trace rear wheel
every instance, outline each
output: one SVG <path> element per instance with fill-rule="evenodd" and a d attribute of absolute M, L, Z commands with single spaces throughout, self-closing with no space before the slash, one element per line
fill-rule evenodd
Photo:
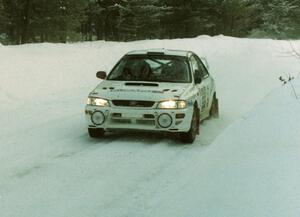
<path fill-rule="evenodd" d="M 90 137 L 95 138 L 100 138 L 104 136 L 105 131 L 101 128 L 88 128 L 88 132 Z"/>
<path fill-rule="evenodd" d="M 195 108 L 193 114 L 190 129 L 188 132 L 183 132 L 179 133 L 180 140 L 184 143 L 189 143 L 189 144 L 193 143 L 196 137 L 199 133 L 199 125 L 200 123 L 199 112 L 197 108 Z"/>
<path fill-rule="evenodd" d="M 210 112 L 210 117 L 218 118 L 219 116 L 219 107 L 218 100 L 216 96 L 216 94 L 214 94 L 211 107 Z"/>

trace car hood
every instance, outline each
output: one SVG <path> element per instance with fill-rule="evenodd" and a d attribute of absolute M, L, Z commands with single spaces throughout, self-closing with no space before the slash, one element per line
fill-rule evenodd
<path fill-rule="evenodd" d="M 153 82 L 135 82 L 115 81 L 111 81 L 105 80 L 98 85 L 90 94 L 91 97 L 98 97 L 110 100 L 136 100 L 155 101 L 159 101 L 171 99 L 182 99 L 181 97 L 192 88 L 192 84 L 182 83 L 173 83 L 161 82 L 157 83 Z"/>

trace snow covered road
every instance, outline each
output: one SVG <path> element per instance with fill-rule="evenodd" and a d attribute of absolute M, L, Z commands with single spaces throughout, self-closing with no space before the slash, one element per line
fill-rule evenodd
<path fill-rule="evenodd" d="M 210 145 L 230 124 L 244 116 L 272 90 L 280 85 L 278 77 L 285 72 L 295 73 L 299 72 L 300 64 L 294 57 L 283 57 L 289 49 L 289 43 L 282 41 L 239 39 L 219 36 L 213 38 L 204 36 L 192 39 L 140 41 L 128 43 L 113 43 L 97 42 L 66 45 L 58 44 L 47 44 L 0 47 L 0 121 L 1 125 L 0 138 L 0 217 L 89 217 L 96 216 L 103 217 L 138 216 L 181 216 L 185 213 L 191 214 L 197 203 L 192 199 L 196 198 L 209 209 L 224 203 L 211 195 L 212 189 L 206 189 L 201 196 L 201 190 L 210 182 L 203 176 L 202 186 L 194 192 L 189 186 L 195 186 L 195 174 L 210 174 L 213 162 L 208 160 L 211 155 L 212 160 L 218 162 L 223 160 L 213 158 L 219 149 Z M 201 126 L 201 135 L 192 146 L 182 144 L 174 139 L 160 134 L 132 133 L 110 134 L 103 140 L 90 139 L 87 135 L 83 111 L 86 96 L 98 82 L 94 73 L 99 70 L 109 70 L 123 54 L 130 50 L 159 47 L 192 50 L 200 56 L 207 57 L 217 84 L 221 114 L 221 118 L 205 121 Z M 224 216 L 217 210 L 210 215 L 206 212 L 195 216 Z M 177 192 L 183 192 L 184 198 L 179 199 Z"/>

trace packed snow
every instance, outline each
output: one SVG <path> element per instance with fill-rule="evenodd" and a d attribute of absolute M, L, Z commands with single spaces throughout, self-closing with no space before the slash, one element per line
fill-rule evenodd
<path fill-rule="evenodd" d="M 38 44 L 0 47 L 0 121 L 1 125 L 0 138 L 0 217 L 91 217 L 156 216 L 171 217 L 262 216 L 298 216 L 300 209 L 300 192 L 297 185 L 300 181 L 299 139 L 300 119 L 299 111 L 300 101 L 296 99 L 289 83 L 282 87 L 278 77 L 289 73 L 297 78 L 300 68 L 300 61 L 291 54 L 290 42 L 269 40 L 241 39 L 219 36 L 215 37 L 202 36 L 192 39 L 160 40 L 139 41 L 127 43 L 105 42 L 97 42 L 70 44 Z M 103 70 L 109 71 L 118 60 L 129 50 L 159 48 L 191 50 L 208 59 L 211 73 L 216 80 L 217 92 L 220 102 L 220 118 L 204 121 L 201 126 L 201 134 L 193 145 L 183 145 L 172 137 L 159 134 L 139 133 L 125 133 L 109 134 L 105 139 L 92 139 L 88 137 L 84 117 L 84 106 L 87 95 L 100 81 L 95 78 L 96 71 Z M 297 92 L 300 97 L 300 81 L 293 80 Z M 300 41 L 294 41 L 294 47 L 300 50 Z"/>

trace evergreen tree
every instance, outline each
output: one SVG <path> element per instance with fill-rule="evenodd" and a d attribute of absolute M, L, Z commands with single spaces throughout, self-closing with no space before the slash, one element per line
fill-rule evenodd
<path fill-rule="evenodd" d="M 160 4 L 160 1 L 156 0 L 132 0 L 127 2 L 122 5 L 119 5 L 120 17 L 120 22 L 118 26 L 119 29 L 122 33 L 122 39 L 125 40 L 133 39 L 135 40 L 140 39 L 144 39 L 159 38 L 161 35 L 161 21 L 168 12 L 171 9 L 167 7 Z"/>
<path fill-rule="evenodd" d="M 0 0 L 0 34 L 5 32 L 7 20 L 7 16 L 4 6 L 3 0 Z"/>
<path fill-rule="evenodd" d="M 265 12 L 263 15 L 263 23 L 260 29 L 265 32 L 269 37 L 282 38 L 286 38 L 290 36 L 294 35 L 300 32 L 299 30 L 300 22 L 300 1 L 275 0 L 265 3 Z"/>
<path fill-rule="evenodd" d="M 222 34 L 241 37 L 266 35 L 277 38 L 299 37 L 300 31 L 300 0 L 183 0 L 50 0 L 0 0 L 0 40 L 4 38 L 14 44 L 33 42 L 63 42 L 81 40 L 109 40 L 122 41 L 159 38 L 176 38 L 193 37 L 204 34 L 213 35 Z M 260 31 L 260 35 L 255 34 Z"/>
<path fill-rule="evenodd" d="M 127 1 L 125 0 L 99 0 L 97 1 L 98 5 L 98 8 L 96 16 L 97 20 L 96 21 L 96 26 L 97 38 L 101 37 L 105 40 L 119 40 L 119 36 L 118 25 L 120 17 L 120 5 Z"/>
<path fill-rule="evenodd" d="M 85 7 L 86 0 L 55 0 L 51 1 L 41 0 L 2 0 L 6 14 L 7 21 L 6 30 L 5 30 L 11 42 L 16 44 L 48 40 L 56 42 L 58 41 L 65 42 L 71 37 L 80 25 L 83 18 L 82 14 Z"/>
<path fill-rule="evenodd" d="M 166 25 L 168 34 L 169 33 L 170 38 L 184 37 L 186 36 L 184 35 L 189 35 L 190 31 L 189 30 L 194 27 L 191 21 L 195 19 L 195 17 L 193 17 L 192 10 L 191 1 L 179 0 L 166 0 L 165 2 L 167 6 L 172 8 L 172 13 L 168 16 L 166 17 L 167 21 L 167 25 Z"/>
<path fill-rule="evenodd" d="M 34 32 L 36 36 L 39 36 L 40 40 L 43 41 L 65 42 L 68 40 L 72 40 L 74 36 L 75 38 L 76 32 L 80 32 L 81 22 L 85 19 L 84 14 L 84 9 L 87 5 L 85 0 L 56 0 L 52 1 L 42 0 L 36 0 L 33 6 L 34 15 L 32 19 L 31 25 Z"/>
<path fill-rule="evenodd" d="M 226 35 L 242 37 L 247 36 L 252 29 L 258 27 L 261 21 L 262 7 L 257 1 L 247 0 L 214 0 L 214 4 L 219 6 L 212 8 L 216 8 L 216 11 L 214 12 L 216 19 L 214 22 L 215 24 L 215 34 L 222 34 Z"/>

